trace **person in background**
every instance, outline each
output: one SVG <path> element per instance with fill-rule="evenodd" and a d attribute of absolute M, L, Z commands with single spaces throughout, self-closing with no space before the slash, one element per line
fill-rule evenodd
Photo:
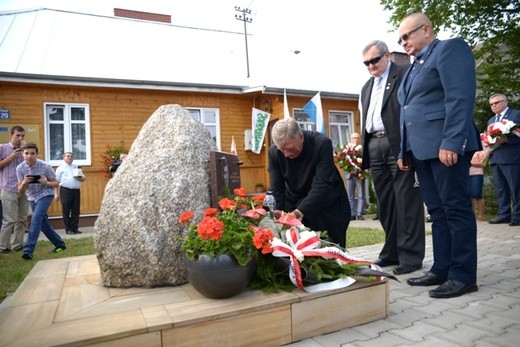
<path fill-rule="evenodd" d="M 408 67 L 395 64 L 390 60 L 390 53 L 386 44 L 378 39 L 367 44 L 362 52 L 364 64 L 372 77 L 366 82 L 361 91 L 360 106 L 364 135 L 362 169 L 370 169 L 377 199 L 379 220 L 385 232 L 385 241 L 378 258 L 374 263 L 382 267 L 397 265 L 392 271 L 399 276 L 421 269 L 425 253 L 425 229 L 423 209 L 423 204 L 419 189 L 416 185 L 414 170 L 400 171 L 397 165 L 397 157 L 400 147 L 400 108 L 397 98 L 397 90 Z"/>
<path fill-rule="evenodd" d="M 411 157 L 416 171 L 422 196 L 432 220 L 433 265 L 422 277 L 408 278 L 407 283 L 413 286 L 439 286 L 429 291 L 429 296 L 435 298 L 450 298 L 477 291 L 477 235 L 476 221 L 468 188 L 470 162 L 474 152 L 482 149 L 479 135 L 473 119 L 476 90 L 475 60 L 471 49 L 464 40 L 457 38 L 440 41 L 435 36 L 431 21 L 422 13 L 414 13 L 404 18 L 398 29 L 400 43 L 408 55 L 416 58 L 404 77 L 398 91 L 398 99 L 401 106 L 401 145 L 398 162 L 400 169 L 407 171 L 411 169 Z"/>
<path fill-rule="evenodd" d="M 274 144 L 270 147 L 268 157 L 268 170 L 270 177 L 270 189 L 276 201 L 275 216 L 279 216 L 283 210 L 302 220 L 304 225 L 316 231 L 327 231 L 329 239 L 341 247 L 345 247 L 347 229 L 350 222 L 351 210 L 343 180 L 334 162 L 332 141 L 320 132 L 302 131 L 299 125 L 293 117 L 277 120 L 272 129 L 272 137 Z"/>
<path fill-rule="evenodd" d="M 27 241 L 23 249 L 23 253 L 22 258 L 26 260 L 33 260 L 33 253 L 41 231 L 55 247 L 53 252 L 58 253 L 64 251 L 66 247 L 65 243 L 56 231 L 51 226 L 48 219 L 47 211 L 54 198 L 54 190 L 60 185 L 51 166 L 43 161 L 38 159 L 38 149 L 36 144 L 32 143 L 27 143 L 23 152 L 24 161 L 17 166 L 16 173 L 18 180 L 18 188 L 20 194 L 25 194 L 30 202 L 33 214 Z"/>
<path fill-rule="evenodd" d="M 485 203 L 483 197 L 484 167 L 484 163 L 486 159 L 489 155 L 489 150 L 485 149 L 480 151 L 475 152 L 471 160 L 471 165 L 469 171 L 469 187 L 471 196 L 477 215 L 476 217 L 477 221 L 483 221 L 485 218 Z"/>
<path fill-rule="evenodd" d="M 115 173 L 126 157 L 127 155 L 127 153 L 122 152 L 124 153 L 120 153 L 119 157 L 115 159 L 109 169 L 109 172 L 114 173 Z"/>
<path fill-rule="evenodd" d="M 55 200 L 61 200 L 63 221 L 65 228 L 67 234 L 82 234 L 78 229 L 80 210 L 80 191 L 81 183 L 85 180 L 85 176 L 79 172 L 77 165 L 73 165 L 74 158 L 72 152 L 65 152 L 63 157 L 64 161 L 56 170 L 56 178 L 59 182 L 59 188 L 56 189 L 55 196 Z"/>
<path fill-rule="evenodd" d="M 29 209 L 29 204 L 25 194 L 19 194 L 18 189 L 18 183 L 16 173 L 16 168 L 23 160 L 22 151 L 25 144 L 25 131 L 23 127 L 19 126 L 13 126 L 10 131 L 10 143 L 0 145 L 0 182 L 2 210 L 3 216 L 0 234 L 0 252 L 3 254 L 8 254 L 12 251 L 22 251 L 24 236 L 26 228 L 26 221 Z M 15 235 L 10 249 L 11 236 Z"/>
<path fill-rule="evenodd" d="M 492 224 L 507 223 L 511 226 L 520 226 L 520 137 L 511 133 L 504 137 L 498 138 L 490 155 L 490 163 L 492 170 L 495 190 L 498 206 L 498 216 L 494 219 L 488 222 Z M 493 94 L 489 99 L 491 109 L 494 114 L 494 116 L 488 120 L 488 125 L 503 120 L 509 120 L 516 124 L 520 124 L 520 110 L 512 109 L 508 107 L 508 102 L 507 97 L 503 94 Z"/>
<path fill-rule="evenodd" d="M 349 173 L 345 173 L 345 178 L 347 181 L 347 188 L 350 206 L 351 208 L 351 220 L 364 220 L 363 214 L 364 210 L 366 190 L 365 187 L 365 180 L 360 178 L 356 175 L 350 175 Z M 361 138 L 358 133 L 353 133 L 350 138 L 350 144 L 354 146 L 358 146 L 360 144 Z M 357 204 L 357 209 L 355 202 L 356 190 L 358 199 Z"/>

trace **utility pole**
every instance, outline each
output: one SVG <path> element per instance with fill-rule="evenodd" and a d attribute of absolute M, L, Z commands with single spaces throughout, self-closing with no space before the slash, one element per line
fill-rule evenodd
<path fill-rule="evenodd" d="M 246 54 L 247 74 L 247 78 L 249 78 L 250 77 L 249 66 L 248 49 L 247 32 L 247 23 L 251 23 L 252 22 L 252 18 L 247 16 L 251 14 L 251 10 L 247 8 L 242 8 L 238 6 L 235 6 L 235 10 L 238 12 L 241 12 L 241 14 L 235 14 L 235 19 L 243 21 L 244 25 L 245 44 Z"/>

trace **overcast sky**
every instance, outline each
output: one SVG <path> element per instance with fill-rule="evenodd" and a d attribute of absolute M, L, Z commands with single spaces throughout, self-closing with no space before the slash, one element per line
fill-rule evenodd
<path fill-rule="evenodd" d="M 391 51 L 404 51 L 397 44 L 397 32 L 389 33 L 393 29 L 387 22 L 390 14 L 383 12 L 378 0 L 113 0 L 0 0 L 0 11 L 23 8 L 42 7 L 64 9 L 113 16 L 113 7 L 172 15 L 173 24 L 240 32 L 244 30 L 243 22 L 235 19 L 235 6 L 251 9 L 252 23 L 247 24 L 249 56 L 250 77 L 246 78 L 248 69 L 244 68 L 245 84 L 250 86 L 267 85 L 271 87 L 292 88 L 352 93 L 358 93 L 366 80 L 370 77 L 362 61 L 361 51 L 368 42 L 375 39 L 382 39 L 387 43 Z M 238 59 L 246 60 L 244 36 L 238 35 L 232 53 Z"/>

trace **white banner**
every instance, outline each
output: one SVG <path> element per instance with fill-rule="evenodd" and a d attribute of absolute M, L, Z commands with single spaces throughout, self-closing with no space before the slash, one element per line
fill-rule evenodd
<path fill-rule="evenodd" d="M 269 121 L 270 117 L 270 113 L 254 108 L 252 108 L 252 140 L 251 142 L 252 152 L 259 154 L 261 152 L 265 135 Z"/>

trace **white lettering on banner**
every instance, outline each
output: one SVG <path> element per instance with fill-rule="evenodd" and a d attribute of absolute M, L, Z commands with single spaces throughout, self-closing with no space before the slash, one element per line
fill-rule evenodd
<path fill-rule="evenodd" d="M 270 114 L 259 109 L 253 108 L 252 111 L 252 152 L 257 153 L 255 154 L 260 154 L 265 135 L 270 117 Z"/>

